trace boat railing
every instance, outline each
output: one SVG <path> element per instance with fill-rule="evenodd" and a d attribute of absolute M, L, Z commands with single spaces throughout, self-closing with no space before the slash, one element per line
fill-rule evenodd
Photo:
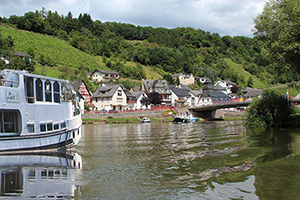
<path fill-rule="evenodd" d="M 14 87 L 18 87 L 19 83 L 19 81 L 10 80 L 6 79 L 0 79 L 0 86 Z"/>

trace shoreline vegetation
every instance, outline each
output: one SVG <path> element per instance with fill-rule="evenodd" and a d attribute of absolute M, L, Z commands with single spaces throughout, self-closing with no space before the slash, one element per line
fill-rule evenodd
<path fill-rule="evenodd" d="M 139 118 L 135 118 L 123 117 L 121 118 L 108 118 L 104 120 L 103 119 L 95 118 L 82 118 L 83 124 L 110 124 L 129 123 L 141 123 L 141 119 Z M 163 117 L 161 118 L 149 118 L 151 121 L 151 123 L 156 123 L 173 122 L 174 118 L 170 117 L 167 118 Z M 226 117 L 228 118 L 223 118 L 219 120 L 226 121 L 236 121 L 243 120 L 243 118 L 241 117 Z M 205 120 L 201 118 L 199 121 L 205 121 Z"/>

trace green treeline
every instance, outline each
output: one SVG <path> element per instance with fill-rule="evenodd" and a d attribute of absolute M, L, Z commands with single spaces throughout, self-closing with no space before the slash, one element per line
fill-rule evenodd
<path fill-rule="evenodd" d="M 100 56 L 104 58 L 100 61 L 106 66 L 104 67 L 120 72 L 120 76 L 139 80 L 146 77 L 145 73 L 142 66 L 150 66 L 161 75 L 183 72 L 184 73 L 192 73 L 197 77 L 205 76 L 210 77 L 214 82 L 218 79 L 224 79 L 231 80 L 237 84 L 240 89 L 243 86 L 253 86 L 253 77 L 246 77 L 236 72 L 223 60 L 227 58 L 240 65 L 253 76 L 266 83 L 270 82 L 271 84 L 291 82 L 299 79 L 298 75 L 294 73 L 279 73 L 270 65 L 265 65 L 259 55 L 260 51 L 260 46 L 256 39 L 249 38 L 242 36 L 221 36 L 217 33 L 212 33 L 201 30 L 188 27 L 171 29 L 163 28 L 143 27 L 125 23 L 93 21 L 90 15 L 85 13 L 79 15 L 76 19 L 70 11 L 66 16 L 44 9 L 40 11 L 32 12 L 28 12 L 21 16 L 12 15 L 8 18 L 0 18 L 0 23 L 5 24 L 13 25 L 19 29 L 54 36 L 66 42 L 76 49 L 84 52 L 92 56 Z M 33 50 L 33 57 L 45 64 L 57 64 L 55 59 L 49 55 L 39 54 Z M 99 67 L 92 65 L 82 66 L 85 70 L 90 72 Z M 132 62 L 130 66 L 126 65 L 126 62 Z"/>

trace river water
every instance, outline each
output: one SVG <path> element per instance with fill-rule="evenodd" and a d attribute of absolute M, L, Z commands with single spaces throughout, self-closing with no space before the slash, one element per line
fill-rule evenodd
<path fill-rule="evenodd" d="M 0 155 L 0 199 L 131 199 L 231 199 L 299 199 L 300 193 L 300 129 L 275 129 L 271 130 L 257 129 L 245 129 L 240 121 L 228 122 L 204 122 L 184 124 L 162 123 L 138 124 L 111 124 L 83 125 L 82 137 L 75 151 L 57 154 L 48 153 L 11 155 Z"/>
<path fill-rule="evenodd" d="M 111 124 L 83 125 L 83 136 L 77 148 L 77 152 L 81 155 L 83 168 L 82 173 L 83 184 L 77 198 L 82 199 L 300 199 L 300 130 L 275 129 L 271 130 L 256 129 L 246 130 L 240 122 L 199 122 L 201 123 L 178 124 L 168 123 L 146 124 Z"/>

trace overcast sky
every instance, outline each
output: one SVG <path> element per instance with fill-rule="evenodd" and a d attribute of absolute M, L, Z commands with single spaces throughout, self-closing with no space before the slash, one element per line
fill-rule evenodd
<path fill-rule="evenodd" d="M 243 36 L 252 37 L 252 30 L 254 27 L 253 19 L 262 12 L 264 6 L 265 0 L 0 0 L 0 16 L 8 17 L 11 15 L 21 16 L 30 11 L 41 10 L 43 6 L 47 10 L 56 11 L 61 15 L 67 15 L 69 11 L 77 18 L 81 12 L 90 14 L 93 20 L 98 20 L 103 21 L 128 23 L 141 26 L 146 26 L 170 28 L 183 27 L 191 27 L 214 33 L 218 33 L 222 36 L 226 35 L 235 36 Z"/>

